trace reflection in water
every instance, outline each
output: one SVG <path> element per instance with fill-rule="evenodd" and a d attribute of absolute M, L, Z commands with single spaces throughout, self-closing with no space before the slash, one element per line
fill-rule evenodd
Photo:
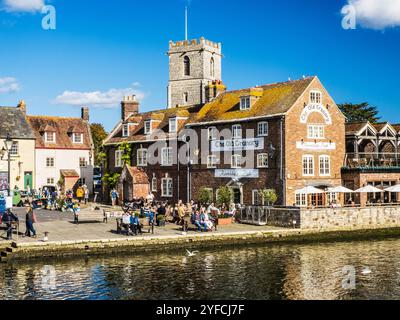
<path fill-rule="evenodd" d="M 294 245 L 259 247 L 243 247 L 232 249 L 204 251 L 193 257 L 186 256 L 186 251 L 149 255 L 124 256 L 75 260 L 62 260 L 0 266 L 0 299 L 238 299 L 400 299 L 400 261 L 398 257 L 400 240 L 387 240 L 376 242 L 360 242 L 313 245 Z M 47 289 L 43 285 L 42 269 L 46 265 L 52 265 L 56 271 L 56 290 Z M 356 290 L 347 290 L 342 287 L 344 266 L 353 266 L 356 271 Z M 365 266 L 373 271 L 369 274 L 361 274 Z"/>

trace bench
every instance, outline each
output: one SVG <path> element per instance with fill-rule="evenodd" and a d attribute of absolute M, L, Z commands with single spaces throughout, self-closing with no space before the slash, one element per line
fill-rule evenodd
<path fill-rule="evenodd" d="M 131 232 L 130 225 L 124 224 L 122 220 L 122 216 L 121 218 L 116 218 L 117 226 L 117 233 L 119 234 L 123 234 L 121 233 L 126 232 L 129 236 Z M 143 220 L 145 219 L 139 219 L 139 220 L 141 227 L 142 233 L 150 233 L 154 234 L 154 224 L 149 225 L 148 222 L 146 225 Z"/>
<path fill-rule="evenodd" d="M 184 221 L 182 225 L 182 232 L 188 232 L 189 230 L 189 225 L 194 227 L 192 229 L 193 230 L 194 228 L 197 232 L 198 228 L 195 224 L 192 223 L 191 218 L 192 217 L 185 216 L 183 220 Z M 213 222 L 213 227 L 211 230 L 211 232 L 214 228 L 214 231 L 217 231 L 218 221 L 218 219 L 215 219 Z"/>

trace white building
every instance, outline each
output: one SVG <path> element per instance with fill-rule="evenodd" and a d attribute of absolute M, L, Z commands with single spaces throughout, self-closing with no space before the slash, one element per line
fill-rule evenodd
<path fill-rule="evenodd" d="M 36 169 L 36 188 L 51 187 L 55 186 L 62 181 L 65 189 L 75 189 L 80 185 L 86 184 L 92 194 L 93 190 L 93 171 L 94 157 L 93 144 L 89 122 L 89 111 L 87 107 L 83 107 L 81 118 L 73 118 L 38 116 L 28 116 L 28 120 L 35 133 L 36 139 L 36 155 L 35 159 Z"/>

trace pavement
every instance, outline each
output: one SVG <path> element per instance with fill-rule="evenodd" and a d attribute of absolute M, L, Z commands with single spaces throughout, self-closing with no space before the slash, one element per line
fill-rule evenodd
<path fill-rule="evenodd" d="M 34 226 L 37 232 L 37 239 L 23 237 L 25 230 L 25 208 L 15 208 L 14 212 L 20 219 L 20 232 L 18 238 L 14 233 L 13 241 L 20 243 L 28 243 L 42 241 L 45 232 L 48 232 L 49 241 L 85 241 L 109 239 L 122 239 L 126 238 L 126 234 L 120 235 L 116 233 L 117 224 L 115 218 L 110 218 L 108 223 L 96 222 L 82 221 L 79 225 L 73 224 L 73 213 L 63 213 L 58 211 L 38 210 L 34 210 L 38 221 Z M 239 224 L 234 224 L 227 226 L 220 226 L 215 234 L 253 232 L 261 231 L 263 232 L 284 230 L 280 228 L 265 226 L 255 226 Z M 164 228 L 155 227 L 155 235 L 147 234 L 143 236 L 154 237 L 164 237 L 182 235 L 181 227 L 174 224 L 167 224 Z M 0 230 L 0 245 L 9 243 L 4 237 L 4 228 Z M 82 208 L 81 213 L 88 213 L 93 212 L 92 207 Z M 120 211 L 120 208 L 117 208 L 113 211 Z M 195 231 L 188 232 L 195 234 Z M 101 207 L 109 209 L 109 207 Z"/>

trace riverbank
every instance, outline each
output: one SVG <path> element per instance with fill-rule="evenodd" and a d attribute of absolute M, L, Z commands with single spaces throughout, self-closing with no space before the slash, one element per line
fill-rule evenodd
<path fill-rule="evenodd" d="M 40 241 L 18 242 L 9 243 L 1 248 L 2 262 L 9 262 L 36 259 L 110 255 L 123 253 L 138 254 L 149 252 L 164 252 L 172 250 L 198 250 L 211 248 L 234 247 L 250 245 L 274 245 L 272 244 L 338 242 L 360 240 L 378 240 L 388 238 L 400 238 L 400 227 L 384 227 L 364 229 L 356 229 L 352 228 L 346 229 L 332 229 L 320 231 L 310 230 L 266 228 L 240 225 L 236 225 L 244 230 L 234 232 L 224 229 L 215 233 L 197 233 L 191 232 L 185 236 L 181 233 L 172 235 L 150 235 L 135 237 L 120 237 L 86 240 L 69 240 L 44 242 Z"/>

